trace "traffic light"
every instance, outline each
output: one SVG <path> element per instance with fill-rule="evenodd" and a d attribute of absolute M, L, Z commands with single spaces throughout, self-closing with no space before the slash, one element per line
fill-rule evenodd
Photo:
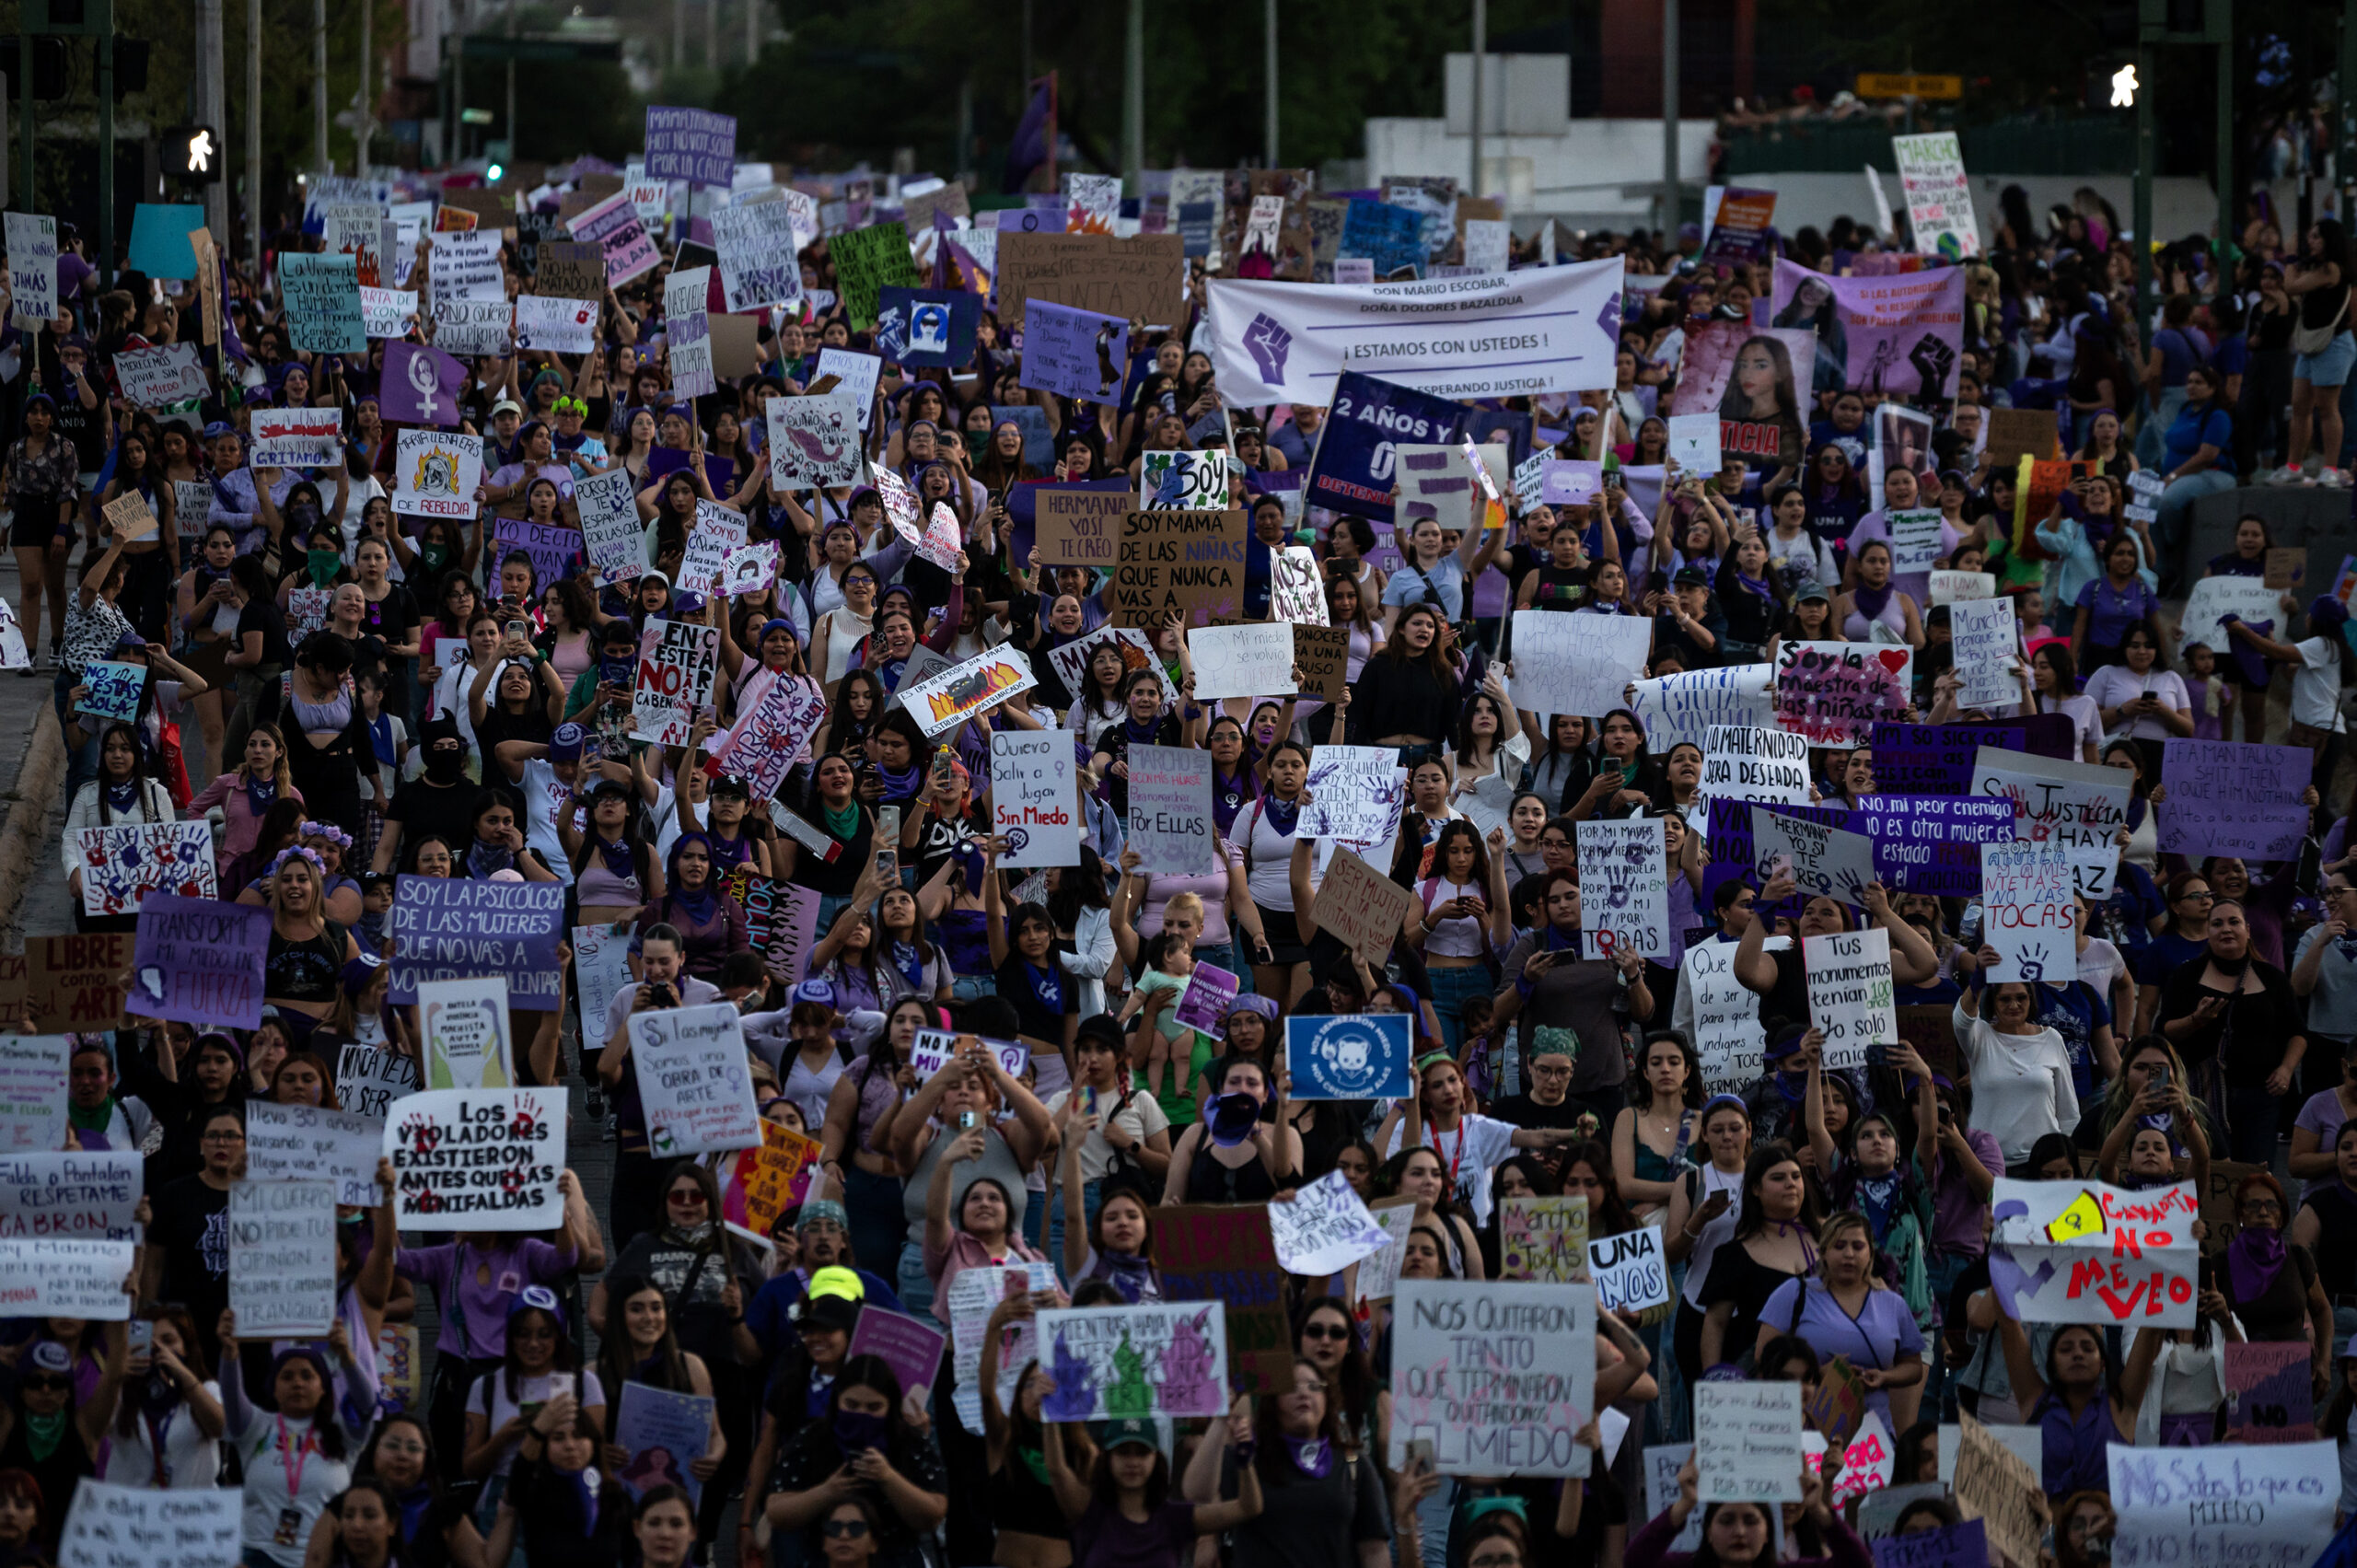
<path fill-rule="evenodd" d="M 113 93 L 118 104 L 126 95 L 145 92 L 148 82 L 150 49 L 148 41 L 118 36 L 113 42 Z"/>
<path fill-rule="evenodd" d="M 218 136 L 212 127 L 201 125 L 180 125 L 167 131 L 161 142 L 163 171 L 169 176 L 204 183 L 223 178 L 224 153 Z"/>
<path fill-rule="evenodd" d="M 30 98 L 40 101 L 58 101 L 69 97 L 72 90 L 72 64 L 63 37 L 34 37 Z M 24 97 L 24 84 L 19 80 L 21 52 L 13 40 L 0 38 L 0 75 L 6 77 L 11 97 Z"/>

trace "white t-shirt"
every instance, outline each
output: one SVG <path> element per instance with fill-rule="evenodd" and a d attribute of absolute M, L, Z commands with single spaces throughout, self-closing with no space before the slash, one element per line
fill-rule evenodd
<path fill-rule="evenodd" d="M 1152 1094 L 1141 1090 L 1132 1093 L 1112 1119 L 1132 1140 L 1141 1143 L 1171 1126 L 1167 1116 Z M 1100 1180 L 1111 1169 L 1115 1151 L 1100 1128 L 1090 1132 L 1079 1151 L 1083 1180 Z M 1045 1107 L 1051 1115 L 1058 1112 L 1075 1092 L 1068 1088 L 1049 1096 Z M 1109 1099 L 1084 1086 L 1084 1109 L 1088 1109 Z M 1109 1102 L 1119 1103 L 1121 1097 L 1112 1096 Z"/>
<path fill-rule="evenodd" d="M 2114 982 L 2128 970 L 2125 961 L 2116 945 L 2105 938 L 2090 937 L 2085 949 L 2078 954 L 2076 978 L 2093 987 L 2108 1006 L 2114 996 Z M 2113 1019 L 2116 1036 L 2120 1028 L 2119 1020 Z"/>
<path fill-rule="evenodd" d="M 528 1411 L 534 1411 L 558 1393 L 574 1391 L 575 1373 L 555 1372 L 517 1379 L 521 1400 L 511 1400 L 507 1394 L 507 1373 L 503 1369 L 480 1376 L 470 1389 L 466 1408 L 468 1415 L 486 1415 L 493 1434 Z M 585 1369 L 579 1373 L 578 1402 L 585 1408 L 602 1407 L 607 1401 L 595 1372 Z M 518 1444 L 511 1444 L 497 1460 L 493 1473 L 503 1476 L 508 1474 Z"/>
<path fill-rule="evenodd" d="M 553 765 L 542 757 L 528 759 L 524 763 L 520 784 L 525 801 L 527 846 L 540 853 L 562 883 L 571 883 L 575 876 L 568 857 L 564 854 L 558 833 L 559 811 L 572 807 L 573 788 L 557 778 Z"/>
<path fill-rule="evenodd" d="M 179 1490 L 210 1489 L 219 1476 L 221 1449 L 218 1440 L 205 1435 L 184 1402 L 174 1406 L 168 1417 L 152 1428 L 143 1416 L 134 1415 L 131 1437 L 122 1436 L 118 1426 L 110 1425 L 107 1465 L 101 1479 L 111 1485 Z M 156 1434 L 160 1432 L 163 1457 L 160 1482 L 156 1459 Z M 221 1393 L 217 1382 L 208 1380 L 202 1387 L 217 1403 Z M 127 1402 L 134 1397 L 127 1388 L 124 1396 Z"/>
<path fill-rule="evenodd" d="M 1470 1207 L 1477 1225 L 1489 1224 L 1492 1210 L 1491 1172 L 1514 1153 L 1513 1136 L 1517 1130 L 1515 1125 L 1478 1114 L 1462 1114 L 1457 1131 L 1436 1135 L 1428 1123 L 1422 1125 L 1422 1146 L 1433 1146 L 1440 1156 L 1445 1168 L 1453 1171 L 1456 1198 Z M 1385 1158 L 1399 1152 L 1405 1121 L 1394 1128 Z"/>
<path fill-rule="evenodd" d="M 2334 639 L 2316 635 L 2294 645 L 2304 660 L 2293 676 L 2290 707 L 2291 722 L 2336 734 L 2347 732 L 2340 710 L 2340 644 Z"/>
<path fill-rule="evenodd" d="M 2115 708 L 2147 695 L 2158 698 L 2165 708 L 2189 712 L 2192 703 L 2182 677 L 2174 671 L 2154 669 L 2141 678 L 2122 665 L 2110 665 L 2096 670 L 2087 679 L 2084 695 L 2102 708 Z M 2167 739 L 2175 733 L 2158 717 L 2139 717 L 2108 733 L 2107 738 Z"/>

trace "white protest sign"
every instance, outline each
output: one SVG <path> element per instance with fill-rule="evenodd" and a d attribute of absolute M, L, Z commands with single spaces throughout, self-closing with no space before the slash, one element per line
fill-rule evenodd
<path fill-rule="evenodd" d="M 1762 662 L 1690 671 L 1634 681 L 1626 705 L 1640 718 L 1650 753 L 1662 756 L 1681 741 L 1707 749 L 1710 732 L 1718 726 L 1773 729 L 1776 725 L 1771 667 Z M 1618 697 L 1596 714 L 1622 704 Z"/>
<path fill-rule="evenodd" d="M 381 1201 L 375 1174 L 383 1142 L 382 1117 L 325 1108 L 251 1100 L 247 1105 L 246 1131 L 247 1178 L 258 1181 L 331 1180 L 336 1186 L 336 1203 L 371 1209 Z"/>
<path fill-rule="evenodd" d="M 962 1423 L 978 1436 L 983 1430 L 980 1393 L 980 1361 L 990 1316 L 1007 1296 L 1054 1290 L 1058 1283 L 1053 1265 L 1044 1261 L 1004 1265 L 981 1265 L 958 1271 L 946 1292 L 947 1318 L 952 1335 L 952 1365 L 955 1375 L 954 1402 Z M 1014 1397 L 1027 1364 L 1037 1357 L 1037 1319 L 1027 1318 L 1010 1322 L 1004 1330 L 997 1392 L 1003 1406 Z"/>
<path fill-rule="evenodd" d="M 2285 614 L 2280 602 L 2280 590 L 2268 588 L 2260 576 L 2221 575 L 2202 578 L 2192 584 L 2179 625 L 2179 651 L 2199 644 L 2210 648 L 2223 665 L 2236 646 L 2226 629 L 2223 618 L 2231 616 L 2252 624 L 2256 632 L 2263 625 L 2270 629 L 2260 633 L 2281 641 Z"/>
<path fill-rule="evenodd" d="M 1936 508 L 1892 510 L 1887 516 L 1893 577 L 1917 578 L 1928 574 L 1941 552 L 1943 516 Z"/>
<path fill-rule="evenodd" d="M 1597 1290 L 1600 1310 L 1641 1310 L 1669 1302 L 1669 1283 L 1660 1226 L 1654 1225 L 1590 1241 L 1586 1247 L 1590 1272 Z"/>
<path fill-rule="evenodd" d="M 562 1090 L 541 1089 L 422 1090 L 396 1102 L 385 1131 L 383 1153 L 395 1166 L 398 1224 L 406 1230 L 547 1231 L 562 1226 L 564 1208 L 557 1179 L 564 1168 L 566 1112 Z"/>
<path fill-rule="evenodd" d="M 2000 957 L 1983 974 L 1984 982 L 2068 981 L 2077 973 L 2075 887 L 2068 854 L 2060 844 L 2016 842 L 2009 843 L 1985 842 L 1980 845 L 1984 940 Z"/>
<path fill-rule="evenodd" d="M 1353 1302 L 1390 1299 L 1396 1288 L 1405 1242 L 1414 1224 L 1415 1206 L 1411 1201 L 1398 1200 L 1371 1210 L 1372 1222 L 1385 1233 L 1386 1245 L 1362 1260 L 1354 1277 L 1353 1295 Z"/>
<path fill-rule="evenodd" d="M 125 1321 L 130 1317 L 133 1298 L 123 1288 L 132 1272 L 137 1244 L 131 1241 L 87 1240 L 41 1240 L 34 1241 L 0 1241 L 0 1313 L 12 1318 L 67 1317 L 100 1321 Z"/>
<path fill-rule="evenodd" d="M 871 428 L 883 361 L 878 355 L 828 345 L 819 350 L 817 379 L 823 380 L 830 376 L 837 377 L 837 389 L 849 395 L 856 401 L 862 430 Z"/>
<path fill-rule="evenodd" d="M 629 1019 L 631 1047 L 650 1148 L 656 1158 L 760 1147 L 762 1140 L 740 1016 L 733 1004 L 723 1002 L 702 1006 L 669 1008 L 634 1014 Z"/>
<path fill-rule="evenodd" d="M 1796 1382 L 1701 1382 L 1694 1387 L 1696 1443 L 1693 1458 L 1697 1472 L 1699 1502 L 1801 1502 L 1804 1463 L 1802 1388 Z"/>
<path fill-rule="evenodd" d="M 240 1339 L 308 1338 L 327 1335 L 336 1319 L 337 1283 L 335 1215 L 338 1183 L 331 1181 L 248 1179 L 236 1182 L 229 1193 L 228 1298 Z"/>
<path fill-rule="evenodd" d="M 1408 1464 L 1411 1445 L 1429 1444 L 1435 1469 L 1444 1475 L 1587 1475 L 1591 1457 L 1575 1434 L 1595 1414 L 1595 1358 L 1562 1353 L 1563 1346 L 1588 1346 L 1596 1331 L 1596 1295 L 1594 1284 L 1403 1279 L 1395 1286 L 1389 1463 L 1396 1470 Z"/>
<path fill-rule="evenodd" d="M 1329 622 L 1329 611 L 1323 589 L 1324 577 L 1315 556 L 1306 546 L 1289 546 L 1271 552 L 1271 616 L 1275 621 L 1327 626 Z"/>
<path fill-rule="evenodd" d="M 795 397 L 772 398 L 767 402 L 768 450 L 772 483 L 782 490 L 856 483 L 863 470 L 861 403 L 855 397 L 841 391 Z"/>
<path fill-rule="evenodd" d="M 58 311 L 58 252 L 54 216 L 10 212 L 5 214 L 5 238 L 11 298 L 10 323 L 22 331 L 37 332 L 51 325 Z"/>
<path fill-rule="evenodd" d="M 1040 1412 L 1047 1421 L 1100 1420 L 1113 1413 L 1181 1417 L 1215 1415 L 1228 1404 L 1226 1308 L 1218 1302 L 1183 1301 L 1043 1311 L 1039 1314 L 1039 1360 L 1062 1371 Z"/>
<path fill-rule="evenodd" d="M 0 1033 L 0 1153 L 59 1150 L 67 1134 L 68 1068 L 74 1042 L 69 1035 L 25 1035 Z"/>
<path fill-rule="evenodd" d="M 417 317 L 419 303 L 418 293 L 364 285 L 359 289 L 364 331 L 371 340 L 389 340 L 404 337 Z"/>
<path fill-rule="evenodd" d="M 495 230 L 435 232 L 429 237 L 429 284 L 433 301 L 504 303 L 506 298 L 505 277 L 501 264 L 502 236 Z"/>
<path fill-rule="evenodd" d="M 1668 459 L 1681 474 L 1715 477 L 1721 469 L 1720 438 L 1720 416 L 1716 411 L 1692 414 L 1675 414 L 1668 416 Z"/>
<path fill-rule="evenodd" d="M 1764 1031 L 1759 1016 L 1759 997 L 1734 975 L 1735 942 L 1705 941 L 1688 946 L 1681 962 L 1680 1018 L 1690 1013 L 1689 1033 L 1700 1060 L 1703 1085 L 1709 1092 L 1742 1092 L 1758 1083 L 1764 1069 Z M 1763 950 L 1779 951 L 1790 948 L 1790 937 L 1768 937 Z"/>
<path fill-rule="evenodd" d="M 2199 1249 L 2192 1229 L 2200 1209 L 2191 1181 L 2131 1191 L 2091 1180 L 2026 1181 L 1999 1178 L 1989 1199 L 1993 1221 L 1989 1255 L 1991 1287 L 1999 1307 L 2022 1323 L 2070 1323 L 2189 1329 L 2195 1325 Z"/>
<path fill-rule="evenodd" d="M 597 302 L 528 295 L 516 298 L 513 321 L 517 345 L 519 350 L 578 354 L 594 353 L 600 306 Z"/>
<path fill-rule="evenodd" d="M 1394 775 L 1398 769 L 1398 748 L 1360 746 L 1325 745 L 1317 748 L 1305 782 L 1311 797 L 1297 821 L 1297 836 L 1314 839 L 1333 838 L 1350 842 L 1372 844 L 1382 842 L 1397 829 L 1400 801 L 1394 788 Z"/>
<path fill-rule="evenodd" d="M 1787 871 L 1804 897 L 1825 896 L 1862 907 L 1864 889 L 1875 880 L 1872 838 L 1757 807 L 1751 809 L 1755 863 L 1752 870 L 1763 884 L 1780 869 Z"/>
<path fill-rule="evenodd" d="M 1313 1279 L 1336 1272 L 1389 1245 L 1388 1234 L 1374 1218 L 1338 1169 L 1297 1190 L 1292 1202 L 1271 1202 L 1267 1209 L 1278 1265 L 1288 1272 Z"/>
<path fill-rule="evenodd" d="M 2111 1551 L 2114 1568 L 2304 1568 L 2321 1560 L 2332 1539 L 2341 1486 L 2338 1445 L 2329 1439 L 2253 1447 L 2233 1445 L 2201 1447 L 2140 1448 L 2116 1443 L 2107 1449 L 2111 1504 L 2117 1515 Z"/>
<path fill-rule="evenodd" d="M 380 1121 L 388 1115 L 393 1102 L 422 1087 L 416 1066 L 408 1057 L 388 1048 L 345 1043 L 339 1053 L 336 1076 L 338 1098 L 352 1113 Z"/>
<path fill-rule="evenodd" d="M 76 1481 L 59 1549 L 58 1568 L 235 1568 L 242 1561 L 243 1491 L 217 1487 L 162 1489 L 110 1484 L 87 1476 Z"/>
<path fill-rule="evenodd" d="M 1713 725 L 1708 729 L 1702 774 L 1697 793 L 1709 797 L 1804 806 L 1812 805 L 1806 738 L 1769 728 Z"/>
<path fill-rule="evenodd" d="M 642 630 L 637 676 L 633 694 L 632 738 L 665 746 L 685 745 L 697 712 L 709 702 L 719 664 L 720 627 L 651 617 Z"/>
<path fill-rule="evenodd" d="M 1128 843 L 1141 854 L 1140 870 L 1151 874 L 1187 876 L 1209 874 L 1214 867 L 1213 831 L 1211 794 L 1212 759 L 1207 751 L 1181 747 L 1133 746 L 1128 749 L 1129 778 L 1127 810 Z"/>
<path fill-rule="evenodd" d="M 1876 926 L 1861 931 L 1805 937 L 1803 942 L 1811 1022 L 1824 1033 L 1823 1064 L 1829 1071 L 1864 1068 L 1868 1045 L 1892 1043 L 1898 1040 L 1894 986 L 1889 954 L 1889 933 Z"/>
<path fill-rule="evenodd" d="M 1954 130 L 1891 137 L 1894 154 L 1909 212 L 1915 250 L 1925 255 L 1946 256 L 1952 261 L 1978 256 L 1981 250 L 1977 219 L 1962 158 L 1959 135 Z"/>
<path fill-rule="evenodd" d="M 674 587 L 681 591 L 709 598 L 717 593 L 728 552 L 748 542 L 749 529 L 744 515 L 716 502 L 697 500 L 694 524 L 686 540 Z"/>
<path fill-rule="evenodd" d="M 913 1034 L 909 1065 L 920 1083 L 925 1082 L 964 1051 L 987 1051 L 993 1054 L 1010 1077 L 1019 1076 L 1029 1057 L 1028 1048 L 1019 1040 L 999 1040 L 943 1030 L 919 1029 Z"/>
<path fill-rule="evenodd" d="M 1007 841 L 998 864 L 1012 867 L 1079 865 L 1079 812 L 1073 732 L 1053 728 L 1039 730 L 993 730 L 991 736 L 991 793 L 994 831 Z"/>
<path fill-rule="evenodd" d="M 619 468 L 608 473 L 594 475 L 575 481 L 575 496 L 586 551 L 603 586 L 621 586 L 633 581 L 646 571 L 645 526 L 637 515 L 632 475 Z"/>
<path fill-rule="evenodd" d="M 400 515 L 446 518 L 464 522 L 474 520 L 478 510 L 477 494 L 482 483 L 482 438 L 438 430 L 408 428 L 398 431 L 393 510 Z"/>
<path fill-rule="evenodd" d="M 1542 715 L 1563 714 L 1596 715 L 1625 704 L 1628 687 L 1644 676 L 1652 643 L 1653 621 L 1646 617 L 1573 614 L 1524 609 L 1515 612 L 1513 622 L 1514 657 L 1509 661 L 1514 705 Z"/>
<path fill-rule="evenodd" d="M 2019 632 L 2013 599 L 1994 598 L 1954 604 L 1949 608 L 1955 668 L 1964 682 L 1957 697 L 1962 707 L 1999 707 L 2020 701 L 2020 689 L 2014 672 L 2018 663 Z"/>
<path fill-rule="evenodd" d="M 1984 746 L 1977 749 L 1972 774 L 1973 793 L 2011 796 L 2016 804 L 2015 838 L 2025 842 L 2091 848 L 2113 846 L 2118 830 L 2125 825 L 2133 780 L 2124 770 L 2043 757 Z"/>
<path fill-rule="evenodd" d="M 250 461 L 252 467 L 306 468 L 334 465 L 341 460 L 342 412 L 335 408 L 253 409 Z"/>
<path fill-rule="evenodd" d="M 432 1088 L 501 1088 L 515 1084 L 507 984 L 504 976 L 491 975 L 417 982 L 417 1003 L 420 1030 L 423 1037 L 426 1087 Z"/>
<path fill-rule="evenodd" d="M 160 410 L 205 396 L 211 387 L 194 343 L 170 343 L 140 350 L 122 350 L 116 354 L 114 364 L 124 397 L 137 407 Z"/>
<path fill-rule="evenodd" d="M 1950 605 L 1989 599 L 1995 594 L 1996 577 L 1991 573 L 1943 569 L 1932 571 L 1929 575 L 1931 603 L 1934 606 Z"/>
<path fill-rule="evenodd" d="M 0 1157 L 0 1238 L 14 1240 L 140 1240 L 140 1228 L 134 1217 L 144 1191 L 145 1162 L 136 1150 L 82 1152 L 29 1151 Z"/>
<path fill-rule="evenodd" d="M 1293 691 L 1293 635 L 1291 624 L 1282 621 L 1220 627 L 1196 627 L 1187 633 L 1188 648 L 1194 665 L 1196 701 L 1203 702 L 1287 694 Z"/>
<path fill-rule="evenodd" d="M 1583 820 L 1575 824 L 1584 932 L 1591 956 L 1609 958 L 1631 949 L 1646 958 L 1666 958 L 1670 952 L 1666 827 L 1660 819 Z"/>

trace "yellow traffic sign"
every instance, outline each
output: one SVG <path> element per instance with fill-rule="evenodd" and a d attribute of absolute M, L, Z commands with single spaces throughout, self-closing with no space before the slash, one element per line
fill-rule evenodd
<path fill-rule="evenodd" d="M 1912 75 L 1898 73 L 1861 73 L 1857 78 L 1856 94 L 1863 99 L 1896 99 L 1910 97 L 1927 99 L 1955 100 L 1962 97 L 1963 77 L 1959 75 Z"/>

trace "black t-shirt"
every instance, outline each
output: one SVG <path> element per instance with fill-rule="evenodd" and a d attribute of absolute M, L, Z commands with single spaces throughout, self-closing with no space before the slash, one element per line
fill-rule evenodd
<path fill-rule="evenodd" d="M 210 1187 L 199 1175 L 172 1179 L 153 1196 L 150 1242 L 162 1248 L 164 1262 L 160 1298 L 187 1305 L 201 1334 L 209 1344 L 228 1298 L 229 1241 L 227 1214 L 229 1191 Z"/>
<path fill-rule="evenodd" d="M 1011 1003 L 1018 1015 L 1020 1034 L 1061 1046 L 1063 1039 L 1063 1019 L 1077 1014 L 1077 981 L 1063 972 L 1051 951 L 1047 970 L 1035 968 L 1023 957 L 1013 952 L 995 972 L 996 994 Z"/>
<path fill-rule="evenodd" d="M 242 648 L 246 633 L 255 631 L 261 633 L 261 666 L 284 666 L 292 662 L 284 619 L 275 605 L 261 598 L 249 599 L 239 612 L 237 626 L 237 643 Z"/>
<path fill-rule="evenodd" d="M 368 601 L 364 610 L 363 624 L 368 633 L 378 638 L 389 646 L 407 644 L 413 639 L 419 621 L 419 614 L 414 598 L 404 586 L 394 583 L 381 600 Z"/>
<path fill-rule="evenodd" d="M 1541 1104 L 1527 1093 L 1499 1101 L 1491 1108 L 1490 1114 L 1497 1120 L 1526 1129 L 1562 1129 L 1575 1126 L 1580 1117 L 1588 1112 L 1586 1108 L 1567 1095 L 1562 1103 L 1551 1106 Z"/>
<path fill-rule="evenodd" d="M 450 846 L 454 859 L 464 854 L 472 839 L 470 807 L 479 786 L 468 782 L 444 787 L 421 778 L 401 781 L 386 812 L 389 820 L 401 824 L 400 865 L 402 870 L 414 871 L 416 845 L 426 837 L 438 837 Z"/>
<path fill-rule="evenodd" d="M 1333 1454 L 1323 1478 L 1302 1473 L 1287 1450 L 1277 1455 L 1273 1465 L 1286 1479 L 1274 1485 L 1263 1479 L 1261 1514 L 1233 1531 L 1233 1568 L 1357 1568 L 1360 1543 L 1389 1539 L 1386 1505 L 1373 1458 Z M 1238 1469 L 1232 1449 L 1223 1461 L 1222 1497 L 1234 1498 L 1238 1491 Z"/>

